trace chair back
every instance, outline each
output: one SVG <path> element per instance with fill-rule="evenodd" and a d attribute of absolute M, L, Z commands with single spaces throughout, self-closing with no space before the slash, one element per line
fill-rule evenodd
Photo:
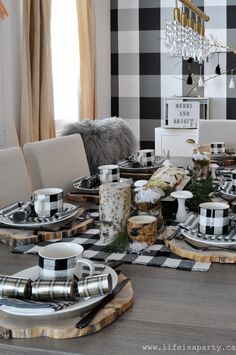
<path fill-rule="evenodd" d="M 65 194 L 73 190 L 72 184 L 72 180 L 84 176 L 89 176 L 90 174 L 86 156 L 82 139 L 78 133 L 70 136 L 61 137 L 30 143 L 26 143 L 23 148 L 26 163 L 32 182 L 32 186 L 33 190 L 49 187 L 59 187 L 64 190 Z"/>
<path fill-rule="evenodd" d="M 21 200 L 26 201 L 30 199 L 31 193 L 31 184 L 29 176 L 27 170 L 24 158 L 22 151 L 20 147 L 11 147 L 11 148 L 0 149 L 0 208 L 2 208 L 13 203 Z"/>

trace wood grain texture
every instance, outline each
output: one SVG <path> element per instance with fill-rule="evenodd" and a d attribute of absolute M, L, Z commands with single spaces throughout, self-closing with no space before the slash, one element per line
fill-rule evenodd
<path fill-rule="evenodd" d="M 123 355 L 163 354 L 168 353 L 168 355 L 184 354 L 188 355 L 191 352 L 143 350 L 146 345 L 178 344 L 197 345 L 217 344 L 226 348 L 218 354 L 232 355 L 233 351 L 227 351 L 226 346 L 235 345 L 236 333 L 236 319 L 235 302 L 236 288 L 235 265 L 214 263 L 208 272 L 193 272 L 164 268 L 130 264 L 121 265 L 122 272 L 130 278 L 134 289 L 135 301 L 133 307 L 114 322 L 100 331 L 84 337 L 69 339 L 55 339 L 47 337 L 20 339 L 0 339 L 0 355 L 39 355 L 43 354 L 52 355 L 98 355 L 102 354 Z M 0 244 L 0 266 L 1 272 L 10 275 L 23 269 L 37 264 L 37 256 L 31 255 L 11 254 L 9 246 Z M 191 354 L 217 354 L 213 351 L 200 352 L 192 351 Z"/>
<path fill-rule="evenodd" d="M 184 240 L 176 239 L 172 237 L 175 231 L 175 227 L 170 227 L 161 235 L 164 241 L 166 246 L 170 248 L 173 253 L 182 257 L 201 262 L 209 262 L 225 264 L 232 264 L 236 263 L 236 251 L 230 250 L 228 251 L 224 249 L 222 250 L 198 250 L 188 244 L 186 244 Z"/>
<path fill-rule="evenodd" d="M 136 241 L 141 243 L 145 242 L 149 246 L 153 245 L 156 241 L 157 231 L 157 221 L 155 217 L 151 216 L 136 216 L 128 219 L 127 227 L 127 231 L 129 238 L 129 240 L 133 242 Z"/>
<path fill-rule="evenodd" d="M 88 202 L 92 202 L 98 204 L 99 204 L 99 195 L 90 195 L 84 194 L 72 193 L 68 193 L 67 196 L 67 201 L 72 202 L 81 203 Z"/>
<path fill-rule="evenodd" d="M 57 231 L 35 231 L 19 229 L 4 228 L 0 228 L 0 242 L 8 245 L 12 247 L 28 244 L 36 243 L 49 240 L 53 240 L 60 239 L 73 236 L 79 233 L 82 233 L 88 229 L 93 223 L 93 219 L 90 218 L 82 222 L 78 220 L 72 222 L 69 228 L 62 229 Z"/>
<path fill-rule="evenodd" d="M 143 346 L 147 345 L 178 344 L 218 344 L 222 346 L 235 344 L 236 330 L 235 296 L 236 290 L 235 265 L 213 264 L 209 272 L 192 272 L 155 267 L 150 267 L 139 265 L 124 264 L 121 271 L 131 279 L 135 297 L 134 305 L 110 326 L 103 328 L 100 332 L 83 337 L 71 339 L 54 339 L 46 337 L 23 339 L 0 339 L 0 353 L 10 355 L 32 354 L 37 355 L 41 354 L 66 355 L 76 354 L 91 355 L 105 354 L 120 355 L 142 355 L 151 351 L 144 351 Z M 17 255 L 9 253 L 9 247 L 0 245 L 0 268 L 10 274 L 34 265 L 38 259 L 33 255 Z M 165 351 L 169 354 L 188 354 L 188 352 L 175 351 Z M 191 354 L 201 354 L 201 352 L 191 352 Z M 164 352 L 153 351 L 159 355 Z M 221 354 L 233 354 L 225 351 Z"/>
<path fill-rule="evenodd" d="M 45 322 L 45 318 L 36 317 L 36 319 L 10 316 L 0 311 L 0 337 L 7 338 L 21 338 L 48 337 L 56 339 L 66 339 L 79 337 L 94 333 L 99 331 L 113 322 L 131 307 L 133 303 L 133 291 L 131 282 L 128 282 L 126 286 L 120 291 L 118 295 L 101 310 L 97 314 L 89 326 L 82 329 L 78 329 L 74 326 L 78 321 L 78 317 L 72 318 L 68 318 L 51 321 L 49 316 Z M 126 278 L 123 274 L 119 274 L 119 281 L 120 281 Z"/>

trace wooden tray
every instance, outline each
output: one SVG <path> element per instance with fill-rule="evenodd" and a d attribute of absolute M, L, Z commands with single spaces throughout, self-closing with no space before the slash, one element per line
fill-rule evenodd
<path fill-rule="evenodd" d="M 91 218 L 81 222 L 78 220 L 74 220 L 68 229 L 63 229 L 56 231 L 35 231 L 19 229 L 6 228 L 0 227 L 0 242 L 8 245 L 12 247 L 23 245 L 36 243 L 49 240 L 56 239 L 60 240 L 60 239 L 73 236 L 79 233 L 83 233 L 85 231 L 93 224 L 94 220 Z"/>
<path fill-rule="evenodd" d="M 80 337 L 97 332 L 111 323 L 118 318 L 133 305 L 133 291 L 131 282 L 128 282 L 126 286 L 121 290 L 119 294 L 98 313 L 89 326 L 83 329 L 78 329 L 74 326 L 78 321 L 80 317 L 50 321 L 49 319 L 45 325 L 45 320 L 33 320 L 25 319 L 21 317 L 11 316 L 1 311 L 0 312 L 0 338 L 21 338 L 48 337 L 56 339 L 63 339 Z M 119 274 L 119 281 L 120 281 L 126 278 L 123 274 Z"/>
<path fill-rule="evenodd" d="M 163 239 L 166 245 L 173 253 L 182 257 L 201 262 L 225 263 L 231 264 L 236 263 L 236 251 L 223 249 L 221 250 L 203 250 L 203 251 L 195 249 L 195 248 L 188 244 L 184 240 L 176 239 L 172 236 L 175 234 L 176 227 L 168 227 L 163 235 Z"/>

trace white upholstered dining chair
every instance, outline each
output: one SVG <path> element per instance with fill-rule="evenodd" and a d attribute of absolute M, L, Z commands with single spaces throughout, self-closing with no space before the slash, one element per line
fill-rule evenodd
<path fill-rule="evenodd" d="M 23 148 L 26 163 L 32 183 L 33 190 L 49 187 L 59 187 L 63 189 L 66 194 L 72 190 L 72 180 L 84 176 L 89 176 L 90 173 L 82 139 L 78 133 L 70 136 L 61 137 L 30 143 L 26 143 Z"/>
<path fill-rule="evenodd" d="M 22 151 L 19 147 L 11 147 L 11 148 L 0 149 L 0 208 L 4 207 L 20 200 L 26 201 L 30 199 L 31 193 L 31 185 L 24 158 Z"/>
<path fill-rule="evenodd" d="M 228 148 L 233 148 L 236 152 L 236 120 L 213 120 L 209 119 L 211 120 L 200 120 L 199 122 L 198 135 L 198 143 L 201 144 L 208 144 L 212 142 L 220 141 L 225 142 L 225 143 Z"/>

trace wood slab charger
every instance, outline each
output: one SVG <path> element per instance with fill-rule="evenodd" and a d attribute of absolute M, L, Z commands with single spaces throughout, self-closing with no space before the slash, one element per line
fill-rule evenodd
<path fill-rule="evenodd" d="M 67 200 L 70 202 L 82 203 L 83 202 L 92 202 L 98 204 L 99 204 L 99 195 L 81 194 L 76 192 L 72 192 L 67 194 Z"/>
<path fill-rule="evenodd" d="M 93 224 L 94 220 L 91 218 L 82 222 L 76 219 L 70 224 L 68 228 L 57 230 L 59 231 L 44 231 L 36 230 L 38 231 L 18 229 L 7 228 L 1 227 L 0 230 L 0 242 L 1 242 L 12 247 L 23 245 L 36 243 L 44 241 L 60 239 L 73 236 L 79 233 L 83 233 Z"/>
<path fill-rule="evenodd" d="M 131 178 L 135 181 L 137 180 L 141 180 L 146 179 L 144 180 L 149 180 L 149 179 L 153 174 L 153 172 L 142 173 L 140 172 L 141 173 L 131 172 L 121 172 L 120 174 L 121 178 Z"/>
<path fill-rule="evenodd" d="M 168 227 L 162 236 L 166 246 L 175 254 L 185 258 L 201 262 L 207 262 L 231 264 L 236 263 L 236 251 L 223 249 L 214 251 L 215 250 L 203 250 L 203 251 L 195 249 L 195 248 L 188 244 L 183 240 L 174 238 L 175 230 L 176 232 L 176 227 Z"/>
<path fill-rule="evenodd" d="M 56 339 L 66 339 L 80 337 L 97 332 L 117 319 L 133 305 L 133 291 L 131 282 L 128 282 L 124 288 L 116 295 L 114 299 L 110 302 L 101 310 L 97 314 L 88 327 L 81 329 L 77 329 L 74 325 L 79 321 L 79 317 L 61 319 L 52 321 L 49 316 L 46 322 L 44 318 L 42 320 L 38 319 L 34 319 L 12 316 L 0 311 L 0 338 L 23 338 L 48 337 Z M 119 281 L 120 281 L 126 278 L 123 274 L 119 274 Z"/>

